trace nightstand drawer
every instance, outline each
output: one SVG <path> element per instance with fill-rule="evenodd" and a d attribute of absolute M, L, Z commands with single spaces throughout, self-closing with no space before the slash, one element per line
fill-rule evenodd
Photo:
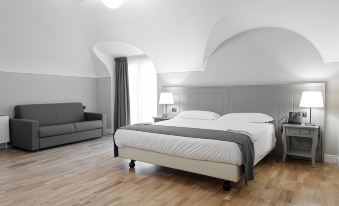
<path fill-rule="evenodd" d="M 290 134 L 299 134 L 300 133 L 300 129 L 294 128 L 288 128 L 287 132 Z"/>
<path fill-rule="evenodd" d="M 308 137 L 312 137 L 313 135 L 313 133 L 314 131 L 310 129 L 293 128 L 292 128 L 288 128 L 287 131 L 287 135 L 295 135 Z"/>
<path fill-rule="evenodd" d="M 305 129 L 300 129 L 300 134 L 305 135 L 313 135 L 313 130 Z"/>

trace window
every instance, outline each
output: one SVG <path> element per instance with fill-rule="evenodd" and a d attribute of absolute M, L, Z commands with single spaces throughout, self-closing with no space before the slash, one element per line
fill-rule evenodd
<path fill-rule="evenodd" d="M 157 77 L 155 68 L 153 62 L 146 56 L 143 55 L 141 56 L 128 57 L 128 68 L 129 82 L 130 104 L 131 124 L 148 122 L 152 122 L 152 117 L 156 116 L 157 112 Z"/>

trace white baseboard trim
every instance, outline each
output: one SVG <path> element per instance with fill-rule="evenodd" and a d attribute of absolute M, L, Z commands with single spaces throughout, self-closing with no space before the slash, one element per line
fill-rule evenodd
<path fill-rule="evenodd" d="M 336 155 L 324 154 L 324 162 L 328 163 L 337 164 L 335 165 L 339 166 L 339 156 Z"/>
<path fill-rule="evenodd" d="M 109 135 L 113 135 L 114 130 L 112 129 L 107 129 L 107 134 Z"/>
<path fill-rule="evenodd" d="M 12 146 L 8 145 L 8 142 L 7 144 L 5 143 L 0 143 L 0 149 L 6 149 L 11 147 Z"/>

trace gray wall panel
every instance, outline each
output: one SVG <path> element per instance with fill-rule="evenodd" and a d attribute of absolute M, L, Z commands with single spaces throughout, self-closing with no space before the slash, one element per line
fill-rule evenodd
<path fill-rule="evenodd" d="M 46 75 L 28 74 L 18 73 L 0 72 L 0 114 L 13 116 L 13 109 L 15 105 L 22 104 L 47 103 L 66 102 L 82 102 L 86 107 L 86 111 L 97 112 L 96 89 L 96 78 L 69 77 L 65 76 Z"/>
<path fill-rule="evenodd" d="M 191 110 L 205 110 L 212 111 L 218 113 L 223 113 L 224 111 L 224 107 L 225 103 L 224 100 L 224 96 L 217 93 L 194 93 L 188 95 L 188 109 Z M 211 99 L 216 100 L 214 101 L 208 101 Z"/>
<path fill-rule="evenodd" d="M 277 140 L 277 146 L 273 153 L 281 154 L 282 150 L 281 135 L 281 125 L 279 122 L 282 118 L 288 116 L 288 112 L 293 111 L 305 111 L 309 113 L 309 110 L 304 108 L 300 108 L 299 104 L 302 91 L 318 90 L 322 91 L 325 99 L 325 83 L 306 83 L 304 84 L 289 84 L 277 85 L 255 86 L 236 86 L 214 87 L 174 87 L 166 86 L 162 87 L 162 91 L 168 91 L 173 92 L 175 97 L 181 97 L 179 98 L 175 98 L 175 104 L 168 107 L 168 111 L 169 115 L 176 115 L 178 112 L 174 113 L 170 111 L 172 107 L 177 107 L 178 111 L 193 110 L 195 109 L 213 111 L 222 115 L 228 113 L 234 112 L 257 113 L 264 113 L 273 117 Z M 322 129 L 321 136 L 324 137 L 324 127 L 325 109 L 312 109 L 312 122 L 320 125 Z M 318 160 L 322 160 L 322 149 L 318 153 Z M 309 122 L 309 118 L 304 118 L 303 122 Z M 322 148 L 323 143 L 320 142 L 320 148 Z M 159 109 L 159 114 L 162 112 Z"/>
<path fill-rule="evenodd" d="M 105 77 L 103 78 L 97 78 L 97 95 L 96 93 L 97 99 L 97 104 L 98 112 L 101 113 L 106 113 L 107 121 L 107 127 L 108 129 L 112 129 L 113 122 L 112 121 L 113 117 L 112 104 L 112 98 L 111 98 L 113 94 L 112 92 L 111 81 L 111 77 Z"/>

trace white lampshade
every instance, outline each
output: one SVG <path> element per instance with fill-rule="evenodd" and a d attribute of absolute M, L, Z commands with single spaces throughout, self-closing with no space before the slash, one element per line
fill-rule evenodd
<path fill-rule="evenodd" d="M 103 4 L 107 7 L 111 9 L 115 9 L 120 7 L 124 2 L 124 0 L 102 0 Z"/>
<path fill-rule="evenodd" d="M 173 93 L 169 92 L 161 92 L 159 102 L 159 104 L 174 104 L 174 102 Z"/>
<path fill-rule="evenodd" d="M 323 98 L 322 93 L 321 91 L 304 91 L 301 98 L 300 105 L 298 106 L 303 107 L 308 107 L 319 108 L 323 108 L 324 106 Z"/>

